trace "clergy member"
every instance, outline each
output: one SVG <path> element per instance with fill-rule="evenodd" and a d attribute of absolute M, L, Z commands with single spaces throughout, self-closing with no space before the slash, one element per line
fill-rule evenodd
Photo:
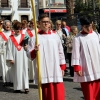
<path fill-rule="evenodd" d="M 32 19 L 30 22 L 30 28 L 27 28 L 25 36 L 26 35 L 29 37 L 26 39 L 26 43 L 24 40 L 24 45 L 27 46 L 28 42 L 28 40 L 34 36 L 35 36 L 34 23 Z M 34 64 L 33 66 L 34 61 L 32 61 L 29 59 L 28 59 L 29 73 L 29 78 L 30 82 L 33 82 L 34 78 Z"/>
<path fill-rule="evenodd" d="M 3 47 L 4 51 L 3 54 L 0 55 L 0 64 L 2 72 L 3 84 L 3 86 L 5 86 L 9 84 L 9 82 L 13 82 L 12 77 L 12 73 L 10 67 L 7 66 L 6 59 L 6 46 L 8 39 L 11 34 L 15 34 L 14 33 L 11 29 L 11 22 L 9 20 L 5 20 L 3 24 L 3 27 L 4 31 L 0 32 L 0 36 L 4 42 L 4 49 Z"/>
<path fill-rule="evenodd" d="M 87 16 L 82 16 L 84 17 L 80 18 L 80 22 L 82 27 L 82 31 L 78 34 L 77 35 L 74 39 L 73 42 L 72 59 L 72 66 L 74 66 L 74 72 L 75 70 L 74 77 L 74 82 L 80 82 L 82 90 L 85 100 L 100 100 L 100 38 L 99 34 L 93 31 L 92 26 L 92 21 L 91 17 Z"/>
<path fill-rule="evenodd" d="M 6 55 L 7 62 L 8 62 L 12 65 L 13 75 L 14 89 L 15 91 L 13 92 L 22 92 L 20 91 L 24 89 L 26 94 L 27 93 L 29 92 L 28 88 L 29 89 L 28 72 L 28 65 L 27 60 L 28 62 L 26 55 L 26 54 L 22 46 L 23 45 L 22 42 L 24 38 L 24 34 L 22 34 L 20 30 L 21 30 L 21 24 L 20 22 L 16 22 L 13 27 L 15 32 L 15 34 L 10 36 L 10 37 L 7 44 L 7 55 L 6 53 L 7 57 Z"/>
<path fill-rule="evenodd" d="M 26 35 L 25 39 L 24 40 L 24 44 L 27 48 L 27 46 L 29 39 L 33 37 L 34 36 L 35 36 L 34 22 L 32 18 L 30 21 L 30 26 L 29 24 L 30 28 L 27 28 L 26 32 L 25 36 Z M 29 71 L 29 77 L 30 83 L 32 81 L 33 83 L 34 77 L 34 70 L 33 63 L 35 62 L 28 59 Z M 37 31 L 39 32 L 40 31 L 37 27 Z"/>
<path fill-rule="evenodd" d="M 37 84 L 38 79 L 36 78 L 38 77 L 37 75 L 36 58 L 35 58 L 36 56 L 37 50 L 40 50 L 40 57 L 41 73 L 42 90 L 42 92 L 43 100 L 65 100 L 64 86 L 63 81 L 64 70 L 66 69 L 65 59 L 63 51 L 63 49 L 59 36 L 55 33 L 51 32 L 49 29 L 50 20 L 47 14 L 44 14 L 40 15 L 38 20 L 39 20 L 40 27 L 41 31 L 39 31 L 38 36 L 39 40 L 37 41 L 39 41 L 39 45 L 37 47 L 35 43 L 36 41 L 36 39 L 34 35 L 30 40 L 28 44 L 28 47 L 27 54 L 30 59 L 35 59 L 34 67 L 35 72 L 34 70 L 35 75 L 34 82 L 35 83 Z"/>

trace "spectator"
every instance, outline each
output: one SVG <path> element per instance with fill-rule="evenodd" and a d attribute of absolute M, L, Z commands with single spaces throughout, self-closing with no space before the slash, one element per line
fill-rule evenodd
<path fill-rule="evenodd" d="M 66 41 L 67 50 L 67 54 L 69 62 L 69 63 L 70 76 L 72 76 L 73 78 L 74 74 L 74 70 L 72 66 L 71 67 L 71 62 L 72 48 L 72 42 L 74 38 L 78 32 L 78 30 L 77 26 L 71 26 L 70 33 L 70 34 L 71 35 L 67 36 Z"/>
<path fill-rule="evenodd" d="M 60 39 L 62 43 L 65 57 L 66 60 L 67 58 L 67 52 L 66 49 L 67 51 L 66 43 L 66 39 L 67 35 L 66 37 L 66 32 L 61 26 L 61 20 L 57 20 L 55 24 L 56 24 L 56 32 L 60 38 Z"/>
<path fill-rule="evenodd" d="M 66 25 L 66 22 L 64 21 L 62 21 L 62 27 L 66 32 L 66 36 L 68 36 L 70 31 L 70 27 Z"/>

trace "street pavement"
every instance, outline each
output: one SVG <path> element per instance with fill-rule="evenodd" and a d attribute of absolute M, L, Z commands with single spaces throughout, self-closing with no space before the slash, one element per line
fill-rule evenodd
<path fill-rule="evenodd" d="M 2 84 L 2 80 L 0 80 L 0 100 L 39 100 L 38 92 L 38 88 L 37 85 L 35 85 L 32 83 L 29 84 L 30 90 L 29 88 L 29 93 L 28 94 L 22 93 L 13 93 L 13 87 L 12 86 L 8 87 L 3 87 Z M 73 82 L 73 78 L 69 76 L 69 69 L 68 72 L 65 73 L 64 79 L 65 91 L 66 95 L 65 96 L 66 100 L 84 100 L 83 97 L 82 90 L 81 92 L 80 84 L 79 83 L 75 83 Z M 68 67 L 68 64 L 67 65 Z"/>

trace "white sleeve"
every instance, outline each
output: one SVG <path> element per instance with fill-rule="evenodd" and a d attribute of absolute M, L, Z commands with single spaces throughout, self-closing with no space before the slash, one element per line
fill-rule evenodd
<path fill-rule="evenodd" d="M 66 64 L 65 59 L 63 48 L 60 38 L 59 40 L 59 47 L 58 45 L 59 51 L 59 57 L 60 65 L 65 64 Z"/>
<path fill-rule="evenodd" d="M 72 49 L 72 59 L 71 63 L 72 67 L 74 65 L 80 65 L 80 42 L 76 36 L 73 40 Z"/>
<path fill-rule="evenodd" d="M 35 44 L 35 37 L 33 37 L 29 39 L 28 43 L 28 47 L 26 53 L 28 58 L 31 59 L 32 59 L 31 56 L 31 51 L 34 50 Z"/>
<path fill-rule="evenodd" d="M 9 38 L 7 43 L 6 52 L 6 60 L 15 60 L 13 59 L 12 50 L 12 42 L 10 38 Z"/>

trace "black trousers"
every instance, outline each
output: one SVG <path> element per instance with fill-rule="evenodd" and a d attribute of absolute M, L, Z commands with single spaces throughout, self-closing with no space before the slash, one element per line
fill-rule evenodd
<path fill-rule="evenodd" d="M 74 75 L 74 69 L 71 65 L 71 59 L 72 53 L 67 53 L 68 58 L 69 62 L 69 66 L 70 74 L 73 78 Z"/>

